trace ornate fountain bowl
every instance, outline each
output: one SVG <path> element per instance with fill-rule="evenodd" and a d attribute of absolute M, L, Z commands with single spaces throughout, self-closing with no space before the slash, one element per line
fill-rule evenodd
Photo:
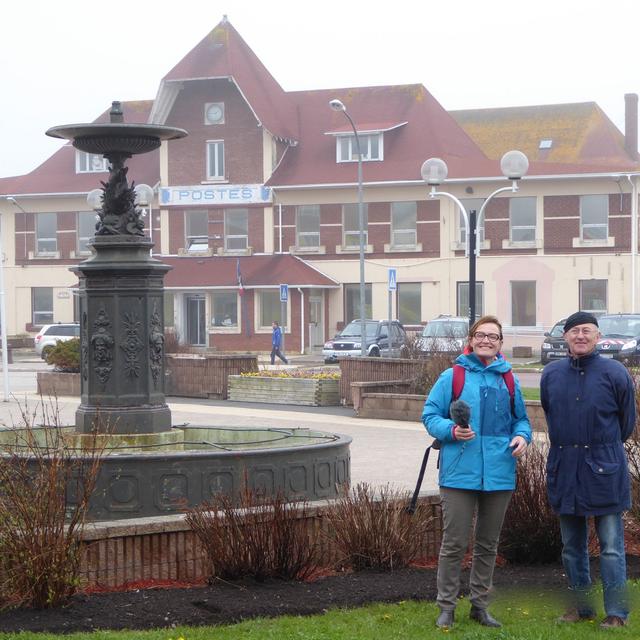
<path fill-rule="evenodd" d="M 158 148 L 163 140 L 171 140 L 183 138 L 188 135 L 187 131 L 179 128 L 157 125 L 117 123 L 100 123 L 96 124 L 74 124 L 52 127 L 46 131 L 46 135 L 56 138 L 71 140 L 74 147 L 84 152 L 103 155 L 115 153 L 129 156 L 145 153 Z"/>

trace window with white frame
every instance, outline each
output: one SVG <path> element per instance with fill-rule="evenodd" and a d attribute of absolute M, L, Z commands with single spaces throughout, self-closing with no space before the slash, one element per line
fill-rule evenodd
<path fill-rule="evenodd" d="M 536 234 L 536 197 L 517 197 L 515 198 L 510 198 L 509 205 L 510 233 L 510 238 L 511 242 L 535 242 Z"/>
<path fill-rule="evenodd" d="M 361 157 L 362 161 L 379 161 L 383 160 L 383 133 L 374 133 L 372 134 L 359 134 L 358 139 L 360 143 Z M 354 135 L 337 136 L 337 162 L 356 162 L 358 158 L 356 139 Z"/>
<path fill-rule="evenodd" d="M 245 251 L 248 247 L 248 209 L 228 209 L 224 213 L 225 251 Z"/>
<path fill-rule="evenodd" d="M 189 252 L 198 252 L 207 251 L 209 247 L 208 234 L 208 211 L 204 210 L 191 210 L 185 212 L 185 246 Z"/>
<path fill-rule="evenodd" d="M 107 172 L 109 167 L 108 160 L 99 154 L 93 154 L 77 150 L 76 151 L 76 173 L 90 173 Z"/>
<path fill-rule="evenodd" d="M 586 195 L 580 196 L 580 240 L 606 240 L 608 236 L 609 198 L 607 194 L 603 195 Z"/>
<path fill-rule="evenodd" d="M 213 291 L 211 299 L 212 306 L 211 311 L 211 324 L 216 327 L 225 328 L 238 327 L 238 294 L 236 289 L 232 291 Z"/>
<path fill-rule="evenodd" d="M 354 319 L 360 319 L 360 283 L 355 284 L 343 284 L 344 296 L 344 320 L 346 325 Z M 372 285 L 369 283 L 365 283 L 365 319 L 372 319 Z"/>
<path fill-rule="evenodd" d="M 421 283 L 397 283 L 397 310 L 398 320 L 402 323 L 407 325 L 412 324 L 419 324 L 421 321 Z"/>
<path fill-rule="evenodd" d="M 359 220 L 359 204 L 347 204 L 343 206 L 343 246 L 347 248 L 358 248 L 360 243 Z M 363 204 L 363 222 L 364 242 L 365 248 L 368 243 L 368 209 L 367 204 Z"/>
<path fill-rule="evenodd" d="M 417 233 L 416 229 L 417 221 L 417 202 L 393 202 L 391 205 L 391 245 L 394 247 L 411 246 L 415 246 L 417 242 Z"/>
<path fill-rule="evenodd" d="M 296 208 L 296 246 L 300 248 L 316 248 L 320 246 L 320 205 L 301 205 Z"/>
<path fill-rule="evenodd" d="M 91 250 L 88 244 L 94 237 L 96 229 L 96 214 L 93 212 L 78 212 L 77 217 L 77 239 L 76 248 L 78 254 L 89 254 Z"/>
<path fill-rule="evenodd" d="M 32 295 L 32 324 L 39 326 L 53 323 L 53 288 L 49 287 L 35 287 L 31 289 Z"/>
<path fill-rule="evenodd" d="M 35 218 L 36 240 L 36 255 L 49 255 L 57 253 L 57 213 L 38 213 Z"/>
<path fill-rule="evenodd" d="M 589 280 L 579 280 L 579 309 L 593 314 L 597 316 L 607 313 L 607 280 L 589 279 Z"/>
<path fill-rule="evenodd" d="M 512 326 L 521 327 L 536 326 L 536 281 L 511 281 L 511 290 Z"/>
<path fill-rule="evenodd" d="M 469 316 L 470 307 L 469 292 L 469 281 L 462 281 L 457 283 L 456 299 L 457 313 L 458 316 L 465 317 Z M 475 317 L 478 318 L 484 315 L 484 283 L 476 281 Z"/>
<path fill-rule="evenodd" d="M 287 308 L 288 303 L 281 303 L 279 289 L 259 290 L 260 309 L 259 322 L 262 329 L 270 328 L 273 322 L 276 321 L 282 324 L 281 311 L 281 305 L 285 305 L 284 324 L 286 328 L 287 316 Z"/>
<path fill-rule="evenodd" d="M 207 180 L 223 180 L 225 176 L 224 149 L 224 141 L 220 140 L 215 141 L 207 141 L 207 160 L 206 164 L 207 174 Z"/>
<path fill-rule="evenodd" d="M 485 200 L 481 198 L 471 198 L 467 199 L 460 199 L 469 217 L 472 210 L 476 210 L 476 221 L 478 220 L 479 212 Z M 459 243 L 465 246 L 467 241 L 466 236 L 466 232 L 464 220 L 464 216 L 457 206 L 458 213 Z M 482 222 L 477 228 L 476 241 L 477 245 L 484 242 L 485 234 L 484 216 Z"/>

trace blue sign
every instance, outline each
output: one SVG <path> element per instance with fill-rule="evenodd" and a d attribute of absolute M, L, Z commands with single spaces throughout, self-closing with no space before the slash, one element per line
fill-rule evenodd
<path fill-rule="evenodd" d="M 288 285 L 286 284 L 280 284 L 280 301 L 283 302 L 287 302 L 288 300 Z"/>
<path fill-rule="evenodd" d="M 397 270 L 394 268 L 388 268 L 388 290 L 393 291 L 397 290 Z"/>

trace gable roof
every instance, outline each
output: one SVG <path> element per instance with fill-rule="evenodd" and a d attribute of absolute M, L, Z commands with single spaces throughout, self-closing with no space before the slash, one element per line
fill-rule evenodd
<path fill-rule="evenodd" d="M 0 180 L 0 194 L 13 195 L 59 194 L 87 193 L 100 186 L 100 182 L 108 180 L 108 172 L 92 173 L 76 173 L 76 150 L 70 142 L 68 142 L 29 174 Z M 130 180 L 134 180 L 136 184 L 145 183 L 153 187 L 160 180 L 159 161 L 159 149 L 145 154 L 133 156 L 128 162 Z M 146 123 L 152 105 L 152 101 L 131 101 L 122 103 L 124 118 L 126 123 Z M 94 122 L 109 122 L 110 106 Z"/>
<path fill-rule="evenodd" d="M 488 157 L 498 159 L 509 149 L 520 149 L 534 162 L 543 163 L 596 166 L 608 167 L 609 170 L 638 168 L 638 164 L 626 152 L 624 136 L 595 102 L 451 111 L 452 116 L 476 142 Z M 541 140 L 551 140 L 550 147 L 540 149 Z"/>
<path fill-rule="evenodd" d="M 424 160 L 433 156 L 440 157 L 447 162 L 451 175 L 495 175 L 496 163 L 489 160 L 470 137 L 421 84 L 415 84 L 293 92 L 289 94 L 296 104 L 300 125 L 300 145 L 287 150 L 280 164 L 267 183 L 273 187 L 317 184 L 322 185 L 352 184 L 356 182 L 357 162 L 336 163 L 336 138 L 325 134 L 347 132 L 344 113 L 334 111 L 328 106 L 331 99 L 338 98 L 344 103 L 358 131 L 370 130 L 372 122 L 379 129 L 382 122 L 389 130 L 384 133 L 384 161 L 365 161 L 363 168 L 364 182 L 381 182 L 411 180 L 420 180 L 420 168 Z"/>
<path fill-rule="evenodd" d="M 166 74 L 162 80 L 150 119 L 151 122 L 163 124 L 183 81 L 199 79 L 228 78 L 233 80 L 255 115 L 258 123 L 277 138 L 295 142 L 298 138 L 297 120 L 294 106 L 286 93 L 238 33 L 225 16 L 216 27 Z"/>
<path fill-rule="evenodd" d="M 194 256 L 176 257 L 161 256 L 162 262 L 171 266 L 172 270 L 165 275 L 164 284 L 165 288 L 186 288 L 190 287 L 207 288 L 237 287 L 237 270 L 239 265 L 244 289 L 274 287 L 276 283 L 285 283 L 292 287 L 334 288 L 340 285 L 336 282 L 299 258 L 288 254 L 278 255 L 254 255 L 250 257 L 237 257 L 225 256 L 203 257 Z"/>

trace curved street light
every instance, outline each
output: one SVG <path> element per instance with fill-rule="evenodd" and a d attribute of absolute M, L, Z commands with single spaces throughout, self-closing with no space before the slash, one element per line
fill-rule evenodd
<path fill-rule="evenodd" d="M 333 99 L 328 103 L 331 109 L 338 112 L 342 112 L 350 124 L 355 138 L 356 146 L 356 152 L 358 157 L 357 182 L 358 206 L 359 242 L 359 310 L 361 330 L 361 356 L 366 356 L 366 334 L 365 311 L 365 278 L 364 255 L 364 221 L 363 188 L 362 157 L 360 139 L 354 122 L 343 103 L 338 99 Z"/>
<path fill-rule="evenodd" d="M 519 150 L 511 150 L 503 155 L 500 162 L 501 171 L 506 178 L 512 181 L 511 186 L 499 188 L 490 194 L 484 201 L 476 218 L 476 210 L 467 211 L 461 201 L 452 194 L 444 191 L 439 191 L 435 189 L 446 180 L 448 173 L 448 168 L 445 161 L 439 158 L 430 158 L 424 162 L 421 168 L 422 179 L 431 187 L 429 198 L 445 197 L 451 200 L 456 204 L 463 216 L 466 236 L 465 255 L 469 260 L 469 328 L 475 323 L 476 307 L 476 259 L 480 254 L 480 247 L 476 240 L 477 230 L 482 224 L 486 207 L 491 200 L 499 194 L 508 191 L 515 193 L 519 190 L 517 181 L 526 175 L 529 165 L 528 157 Z"/>

